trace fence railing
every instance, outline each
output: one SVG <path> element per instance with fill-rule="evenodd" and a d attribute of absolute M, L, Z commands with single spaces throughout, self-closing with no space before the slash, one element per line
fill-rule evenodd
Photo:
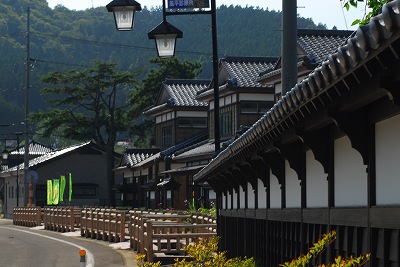
<path fill-rule="evenodd" d="M 39 226 L 43 224 L 46 230 L 65 232 L 73 232 L 80 228 L 80 235 L 83 237 L 113 242 L 118 242 L 129 241 L 130 247 L 138 253 L 146 255 L 148 261 L 152 261 L 158 257 L 185 256 L 183 249 L 184 246 L 202 239 L 209 239 L 216 235 L 216 218 L 209 216 L 198 214 L 168 213 L 164 211 L 122 210 L 107 208 L 91 207 L 93 208 L 67 207 L 33 207 L 31 208 L 23 207 L 14 208 L 13 224 L 30 227 Z"/>

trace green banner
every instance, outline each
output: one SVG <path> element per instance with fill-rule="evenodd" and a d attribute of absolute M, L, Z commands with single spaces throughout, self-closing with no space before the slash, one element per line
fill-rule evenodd
<path fill-rule="evenodd" d="M 60 184 L 58 179 L 54 179 L 53 182 L 53 203 L 54 205 L 58 205 L 59 203 L 59 196 Z"/>
<path fill-rule="evenodd" d="M 73 174 L 69 173 L 69 202 L 71 202 L 72 198 L 72 175 Z"/>
<path fill-rule="evenodd" d="M 53 203 L 53 195 L 52 184 L 52 180 L 47 180 L 47 205 L 52 205 Z"/>
<path fill-rule="evenodd" d="M 63 176 L 60 176 L 60 190 L 59 195 L 60 199 L 59 197 L 60 202 L 63 202 L 64 200 L 64 195 L 66 184 L 66 180 L 65 176 L 61 175 Z"/>

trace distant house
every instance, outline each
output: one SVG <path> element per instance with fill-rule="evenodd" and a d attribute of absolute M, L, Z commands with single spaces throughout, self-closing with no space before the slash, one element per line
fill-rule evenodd
<path fill-rule="evenodd" d="M 243 256 L 254 257 L 260 266 L 274 266 L 303 254 L 323 234 L 331 230 L 337 230 L 337 239 L 317 260 L 316 264 L 326 263 L 337 255 L 348 256 L 371 252 L 371 261 L 365 266 L 400 266 L 400 201 L 398 171 L 398 163 L 400 159 L 400 99 L 399 89 L 400 43 L 400 1 L 396 0 L 384 5 L 381 15 L 371 19 L 369 24 L 359 28 L 329 55 L 323 58 L 314 69 L 285 95 L 246 132 L 232 143 L 204 168 L 194 175 L 194 182 L 199 183 L 207 182 L 217 192 L 219 236 L 221 236 L 220 249 L 227 252 L 228 257 Z M 258 81 L 269 83 L 268 77 L 263 77 Z"/>
<path fill-rule="evenodd" d="M 6 169 L 10 166 L 15 166 L 24 162 L 25 150 L 25 146 L 21 146 L 13 148 L 7 148 L 8 152 L 8 159 L 2 163 L 2 170 Z M 29 152 L 28 159 L 32 159 L 43 155 L 54 150 L 50 147 L 42 144 L 33 140 L 29 144 Z M 4 182 L 4 178 L 0 174 L 0 199 L 4 205 L 6 201 L 5 197 L 6 195 L 6 187 Z M 15 146 L 17 146 L 17 142 L 15 142 Z"/>
<path fill-rule="evenodd" d="M 176 207 L 184 208 L 184 199 L 187 199 L 186 193 L 182 194 L 177 192 L 186 188 L 186 180 L 179 181 L 175 180 L 169 176 L 161 173 L 166 170 L 182 167 L 185 164 L 172 162 L 170 158 L 177 150 L 197 143 L 207 139 L 208 135 L 207 131 L 208 123 L 208 108 L 207 104 L 196 100 L 195 97 L 199 91 L 204 90 L 211 81 L 205 80 L 179 80 L 171 79 L 163 82 L 154 107 L 145 111 L 145 114 L 154 117 L 155 121 L 155 126 L 156 144 L 159 149 L 127 149 L 124 153 L 122 160 L 115 171 L 124 175 L 126 184 L 125 188 L 133 188 L 133 194 L 125 190 L 124 200 L 128 196 L 128 203 L 132 203 L 134 207 L 158 208 L 161 202 L 163 208 Z"/>
<path fill-rule="evenodd" d="M 59 179 L 61 175 L 67 176 L 72 173 L 73 187 L 72 202 L 68 204 L 67 197 L 61 205 L 73 205 L 82 206 L 86 205 L 95 206 L 106 206 L 110 204 L 108 197 L 108 189 L 106 173 L 106 157 L 105 152 L 92 142 L 89 142 L 73 146 L 48 152 L 41 156 L 29 160 L 29 171 L 34 174 L 33 204 L 37 206 L 46 206 L 46 198 L 47 180 Z M 0 177 L 4 178 L 5 184 L 5 198 L 6 216 L 11 218 L 13 207 L 17 206 L 17 195 L 19 204 L 29 203 L 27 199 L 28 195 L 28 181 L 24 172 L 23 163 L 20 165 L 8 168 L 0 173 Z M 115 154 L 116 164 L 119 162 L 119 155 Z M 17 184 L 17 173 L 18 175 L 18 187 Z M 19 192 L 17 193 L 17 187 L 19 188 Z"/>

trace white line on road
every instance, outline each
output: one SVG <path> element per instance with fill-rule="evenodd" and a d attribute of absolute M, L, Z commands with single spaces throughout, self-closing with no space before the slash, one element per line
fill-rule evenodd
<path fill-rule="evenodd" d="M 74 243 L 63 240 L 56 238 L 44 235 L 37 233 L 32 232 L 24 230 L 7 227 L 0 226 L 0 228 L 8 229 L 11 230 L 18 231 L 30 234 L 35 235 L 46 238 L 56 241 L 66 244 L 76 247 L 81 250 L 82 249 L 84 249 L 86 252 L 86 267 L 93 267 L 95 266 L 95 262 L 93 254 L 87 249 Z"/>

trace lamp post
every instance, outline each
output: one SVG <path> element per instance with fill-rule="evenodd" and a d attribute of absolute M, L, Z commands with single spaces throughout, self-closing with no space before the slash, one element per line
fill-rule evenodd
<path fill-rule="evenodd" d="M 175 55 L 175 48 L 176 38 L 182 38 L 182 32 L 170 24 L 166 20 L 166 16 L 171 15 L 190 15 L 207 14 L 211 15 L 212 33 L 213 68 L 214 112 L 214 127 L 215 149 L 216 152 L 220 150 L 219 107 L 219 94 L 218 71 L 218 55 L 217 40 L 216 17 L 216 0 L 211 0 L 211 8 L 209 11 L 205 10 L 200 10 L 204 7 L 209 7 L 208 2 L 210 0 L 197 1 L 197 6 L 183 6 L 175 7 L 181 10 L 177 12 L 170 12 L 166 11 L 165 2 L 167 0 L 163 0 L 163 22 L 161 23 L 150 32 L 148 34 L 149 39 L 155 39 L 159 57 L 170 57 Z M 132 30 L 134 23 L 134 12 L 142 10 L 139 3 L 133 0 L 112 0 L 106 7 L 109 12 L 113 12 L 117 30 Z M 199 11 L 181 11 L 187 8 L 200 8 Z M 125 25 L 132 25 L 129 29 L 126 27 L 120 26 L 122 20 L 125 22 Z M 121 14 L 125 14 L 125 16 L 121 19 Z"/>

